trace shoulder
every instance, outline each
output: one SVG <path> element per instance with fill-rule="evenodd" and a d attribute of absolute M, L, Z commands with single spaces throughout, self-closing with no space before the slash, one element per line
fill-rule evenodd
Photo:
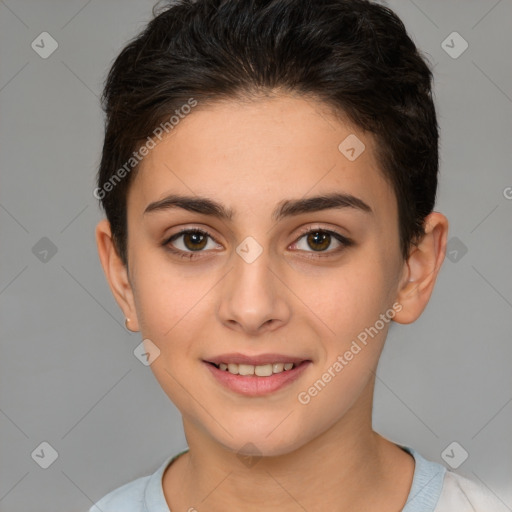
<path fill-rule="evenodd" d="M 140 512 L 144 511 L 144 493 L 149 480 L 151 476 L 145 476 L 128 483 L 110 492 L 93 505 L 88 512 Z"/>
<path fill-rule="evenodd" d="M 456 510 L 458 512 L 509 512 L 509 510 L 490 489 L 481 484 L 450 471 L 446 471 L 441 495 L 437 506 L 434 512 L 451 512 Z"/>
<path fill-rule="evenodd" d="M 111 491 L 92 506 L 88 512 L 169 512 L 163 491 L 162 484 L 162 478 L 166 468 L 176 459 L 187 451 L 188 449 L 175 455 L 167 457 L 154 473 L 149 475 L 138 478 Z"/>
<path fill-rule="evenodd" d="M 425 459 L 416 450 L 401 445 L 401 448 L 413 455 L 415 462 L 415 468 L 412 485 L 406 504 L 402 512 L 510 512 L 510 510 L 493 491 L 483 484 L 469 479 L 451 471 L 441 464 Z"/>

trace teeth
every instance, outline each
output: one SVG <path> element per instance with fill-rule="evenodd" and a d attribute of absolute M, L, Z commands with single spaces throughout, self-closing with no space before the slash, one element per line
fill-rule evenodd
<path fill-rule="evenodd" d="M 255 370 L 254 371 L 257 376 L 268 376 L 272 375 L 273 371 L 273 365 L 271 364 L 265 364 L 267 365 L 254 366 Z"/>
<path fill-rule="evenodd" d="M 255 366 L 253 365 L 228 363 L 230 364 L 221 363 L 217 366 L 221 370 L 230 372 L 231 374 L 244 376 L 249 375 L 254 375 L 264 377 L 290 370 L 295 367 L 294 363 L 278 363 L 259 365 Z"/>
<path fill-rule="evenodd" d="M 240 364 L 238 366 L 238 371 L 237 373 L 241 375 L 254 375 L 255 370 L 255 366 L 252 365 Z"/>

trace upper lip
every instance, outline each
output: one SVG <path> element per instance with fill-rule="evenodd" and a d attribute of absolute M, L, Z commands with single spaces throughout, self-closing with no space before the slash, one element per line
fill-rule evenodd
<path fill-rule="evenodd" d="M 308 361 L 310 359 L 289 355 L 267 353 L 269 354 L 262 354 L 254 356 L 250 356 L 239 353 L 229 353 L 205 359 L 205 361 L 218 365 L 221 363 L 230 364 L 246 364 L 255 366 L 276 363 L 291 363 L 298 364 L 304 361 Z"/>

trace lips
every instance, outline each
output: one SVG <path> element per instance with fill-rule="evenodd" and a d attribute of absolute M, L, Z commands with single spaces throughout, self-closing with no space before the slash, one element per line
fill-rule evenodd
<path fill-rule="evenodd" d="M 251 396 L 259 396 L 274 392 L 297 379 L 306 369 L 312 361 L 301 357 L 279 354 L 264 354 L 256 356 L 249 356 L 237 353 L 216 356 L 203 361 L 213 376 L 221 383 L 236 392 Z"/>

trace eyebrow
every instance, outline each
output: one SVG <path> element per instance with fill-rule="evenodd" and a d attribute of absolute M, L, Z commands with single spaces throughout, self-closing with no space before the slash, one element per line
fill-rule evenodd
<path fill-rule="evenodd" d="M 371 207 L 361 199 L 350 194 L 342 193 L 330 193 L 306 198 L 285 200 L 280 202 L 272 213 L 271 217 L 275 222 L 288 217 L 330 209 L 351 208 L 369 214 L 373 214 Z M 167 210 L 177 208 L 181 208 L 188 211 L 216 217 L 223 220 L 231 221 L 235 215 L 233 210 L 209 198 L 197 196 L 187 196 L 172 194 L 160 200 L 150 203 L 144 211 L 144 216 L 148 213 Z"/>

